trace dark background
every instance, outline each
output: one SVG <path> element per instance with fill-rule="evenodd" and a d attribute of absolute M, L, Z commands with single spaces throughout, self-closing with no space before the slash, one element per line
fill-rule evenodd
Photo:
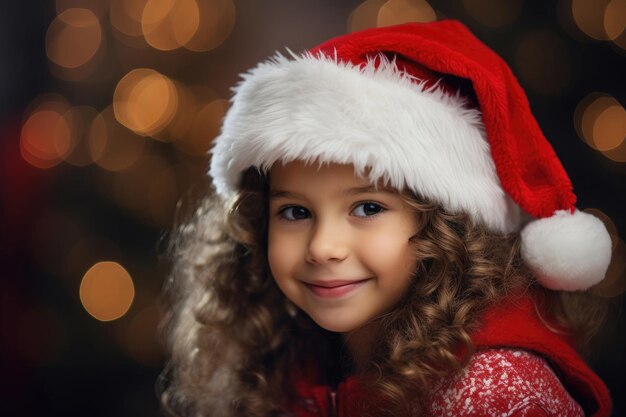
<path fill-rule="evenodd" d="M 377 10 L 396 11 L 395 21 L 423 18 L 434 12 L 437 18 L 459 18 L 510 64 L 528 94 L 531 106 L 542 128 L 572 179 L 580 209 L 592 209 L 605 220 L 616 244 L 608 284 L 597 290 L 611 306 L 611 317 L 596 339 L 588 361 L 613 392 L 616 416 L 626 415 L 624 380 L 626 373 L 626 348 L 622 300 L 625 284 L 626 249 L 620 237 L 626 233 L 625 214 L 626 142 L 603 153 L 590 146 L 589 132 L 623 140 L 626 122 L 623 109 L 626 33 L 614 30 L 626 20 L 624 1 L 569 1 L 547 2 L 480 0 L 448 1 L 385 1 L 201 0 L 200 25 L 227 33 L 223 42 L 205 51 L 192 51 L 182 47 L 169 51 L 156 49 L 139 36 L 126 35 L 112 26 L 113 7 L 120 6 L 117 0 L 63 0 L 47 1 L 3 1 L 0 6 L 0 339 L 1 369 L 0 414 L 4 416 L 159 416 L 160 412 L 154 386 L 163 364 L 162 346 L 155 334 L 160 314 L 158 298 L 170 263 L 163 255 L 168 229 L 172 226 L 176 203 L 204 180 L 206 153 L 239 73 L 286 46 L 296 52 L 353 29 L 375 26 Z M 182 100 L 172 122 L 156 132 L 132 131 L 109 118 L 110 141 L 123 140 L 119 158 L 129 155 L 123 144 L 142 144 L 133 163 L 122 168 L 79 157 L 78 150 L 89 142 L 89 129 L 72 131 L 75 154 L 29 156 L 23 127 L 38 110 L 51 109 L 62 116 L 73 106 L 89 106 L 84 123 L 88 124 L 112 103 L 117 83 L 134 68 L 150 68 L 163 75 L 194 100 Z M 51 63 L 45 43 L 55 41 L 51 25 L 57 16 L 73 8 L 91 9 L 100 26 L 103 40 L 93 59 L 73 70 Z M 100 261 L 116 261 L 133 279 L 135 294 L 127 312 L 115 320 L 101 321 L 92 316 L 78 294 L 85 273 Z M 613 117 L 596 122 L 596 130 L 583 126 L 595 117 L 591 108 L 598 103 L 613 103 Z M 71 37 L 60 47 L 71 51 L 80 40 Z M 235 10 L 232 30 L 228 24 L 228 10 Z M 43 141 L 49 137 L 45 129 L 35 131 Z M 209 14 L 217 17 L 218 24 L 211 27 Z M 126 1 L 130 4 L 146 5 L 147 0 Z"/>

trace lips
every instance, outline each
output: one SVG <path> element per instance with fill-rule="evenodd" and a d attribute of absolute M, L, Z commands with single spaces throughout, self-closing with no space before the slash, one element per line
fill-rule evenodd
<path fill-rule="evenodd" d="M 317 296 L 325 298 L 336 298 L 347 294 L 355 290 L 364 284 L 369 278 L 368 279 L 358 280 L 332 280 L 326 281 L 304 282 L 305 285 Z"/>

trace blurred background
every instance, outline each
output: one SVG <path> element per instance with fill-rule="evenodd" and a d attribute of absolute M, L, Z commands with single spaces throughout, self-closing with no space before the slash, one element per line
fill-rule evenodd
<path fill-rule="evenodd" d="M 364 28 L 407 22 L 453 18 L 461 20 L 510 64 L 528 95 L 533 111 L 573 181 L 580 207 L 601 217 L 612 234 L 614 253 L 607 280 L 594 290 L 611 305 L 611 318 L 596 339 L 588 361 L 613 391 L 616 416 L 626 415 L 624 380 L 626 373 L 626 345 L 621 300 L 626 287 L 626 218 L 626 114 L 625 110 L 626 0 L 562 0 L 558 1 L 440 0 L 69 0 L 45 1 L 24 0 L 0 2 L 0 323 L 1 383 L 0 413 L 4 416 L 161 416 L 154 386 L 163 364 L 163 348 L 155 333 L 160 314 L 159 295 L 170 264 L 163 253 L 178 202 L 205 180 L 207 153 L 228 105 L 230 89 L 241 73 L 278 50 L 301 51 L 331 37 Z"/>

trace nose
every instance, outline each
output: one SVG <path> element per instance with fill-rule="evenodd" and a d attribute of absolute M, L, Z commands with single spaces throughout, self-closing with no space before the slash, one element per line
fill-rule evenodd
<path fill-rule="evenodd" d="M 347 233 L 338 225 L 327 222 L 317 222 L 312 229 L 308 247 L 307 262 L 314 264 L 322 264 L 330 262 L 339 262 L 347 258 L 350 250 L 349 245 L 349 238 Z"/>

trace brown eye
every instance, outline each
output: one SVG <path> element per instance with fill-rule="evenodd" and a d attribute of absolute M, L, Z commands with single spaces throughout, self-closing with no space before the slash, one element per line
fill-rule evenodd
<path fill-rule="evenodd" d="M 372 202 L 366 202 L 358 204 L 352 211 L 352 214 L 357 217 L 366 217 L 373 216 L 382 212 L 385 210 L 380 204 Z"/>
<path fill-rule="evenodd" d="M 303 207 L 299 206 L 292 206 L 284 208 L 280 211 L 280 215 L 287 220 L 294 221 L 306 219 L 311 217 L 310 211 Z"/>

